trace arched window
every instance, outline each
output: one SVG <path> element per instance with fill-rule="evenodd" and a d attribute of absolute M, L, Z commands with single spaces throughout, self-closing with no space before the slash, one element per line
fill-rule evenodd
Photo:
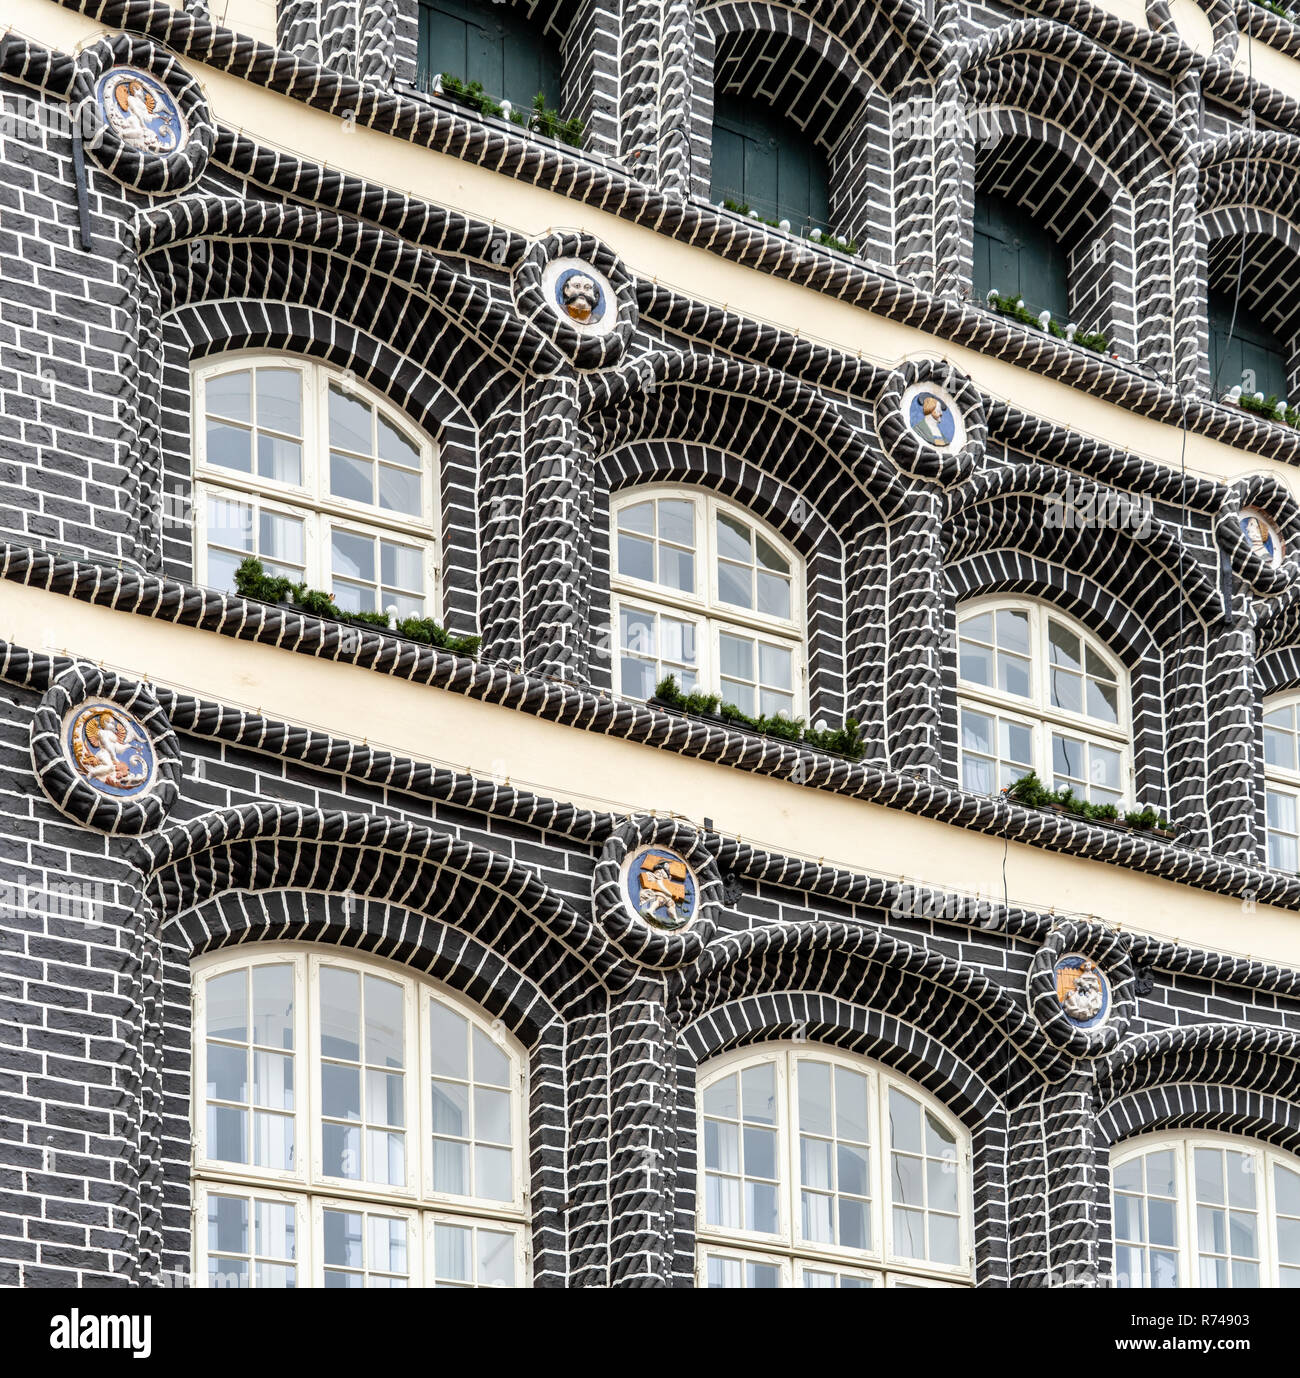
<path fill-rule="evenodd" d="M 1270 868 L 1291 874 L 1300 873 L 1300 695 L 1291 694 L 1273 697 L 1265 701 L 1263 721 L 1266 806 L 1266 829 L 1267 863 Z"/>
<path fill-rule="evenodd" d="M 715 201 L 727 200 L 749 208 L 768 221 L 788 220 L 794 230 L 805 234 L 811 228 L 827 229 L 829 224 L 829 177 L 825 159 L 811 137 L 790 120 L 751 101 L 720 94 L 715 103 L 712 143 L 712 196 Z"/>
<path fill-rule="evenodd" d="M 958 1122 L 919 1088 L 873 1063 L 819 1046 L 766 1045 L 718 1058 L 700 1070 L 699 1093 L 698 1282 L 705 1287 L 853 1287 L 961 1285 L 972 1280 L 969 1138 Z"/>
<path fill-rule="evenodd" d="M 523 1054 L 474 1010 L 428 980 L 414 978 L 393 964 L 278 945 L 233 957 L 219 952 L 194 964 L 195 1274 L 203 1286 L 292 1287 L 523 1286 L 527 1281 L 525 1106 L 527 1099 Z"/>
<path fill-rule="evenodd" d="M 1244 299 L 1238 302 L 1234 314 L 1234 298 L 1231 292 L 1210 292 L 1208 301 L 1211 381 L 1217 396 L 1238 385 L 1250 393 L 1261 392 L 1267 397 L 1288 398 L 1287 365 L 1289 350 L 1283 340 L 1260 320 L 1255 303 Z"/>
<path fill-rule="evenodd" d="M 195 576 L 201 584 L 233 590 L 235 569 L 247 555 L 258 555 L 267 571 L 330 593 L 344 612 L 397 610 L 399 617 L 437 616 L 437 500 L 434 445 L 367 387 L 324 365 L 289 355 L 225 354 L 193 371 Z"/>
<path fill-rule="evenodd" d="M 1022 207 L 1006 197 L 977 191 L 975 197 L 973 287 L 976 300 L 983 303 L 991 289 L 1006 297 L 1023 299 L 1027 308 L 1036 316 L 1045 308 L 1062 320 L 1068 320 L 1070 311 L 1068 256 L 1064 247 Z"/>
<path fill-rule="evenodd" d="M 508 5 L 460 0 L 420 0 L 417 62 L 418 84 L 422 90 L 432 90 L 436 78 L 445 72 L 467 84 L 478 83 L 487 95 L 498 101 L 507 99 L 518 109 L 531 110 L 537 93 L 541 92 L 548 108 L 559 109 L 562 101 L 562 66 L 559 43 Z"/>
<path fill-rule="evenodd" d="M 1220 1134 L 1155 1134 L 1116 1147 L 1111 1158 L 1116 1286 L 1124 1287 L 1300 1287 L 1300 1159 L 1251 1140 Z"/>
<path fill-rule="evenodd" d="M 958 694 L 961 781 L 964 788 L 991 795 L 1033 770 L 1057 790 L 1069 787 L 1092 803 L 1120 805 L 1131 800 L 1128 677 L 1120 663 L 1079 624 L 1046 606 L 1025 600 L 983 599 L 963 606 L 958 612 Z"/>
<path fill-rule="evenodd" d="M 645 700 L 662 677 L 674 675 L 683 690 L 714 692 L 749 715 L 802 715 L 806 702 L 802 566 L 796 551 L 743 509 L 696 489 L 633 489 L 612 503 L 614 622 L 618 651 L 618 690 L 624 697 Z"/>

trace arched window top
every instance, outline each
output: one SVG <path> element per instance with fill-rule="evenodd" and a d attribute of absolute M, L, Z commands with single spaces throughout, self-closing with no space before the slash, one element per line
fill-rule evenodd
<path fill-rule="evenodd" d="M 802 560 L 792 546 L 746 509 L 698 488 L 658 485 L 626 490 L 611 502 L 612 576 L 620 638 L 620 689 L 625 696 L 646 699 L 660 678 L 672 673 L 686 691 L 706 689 L 750 714 L 802 714 L 805 702 L 805 658 L 803 644 L 805 582 Z"/>
<path fill-rule="evenodd" d="M 194 962 L 195 1185 L 208 1218 L 208 1232 L 196 1231 L 198 1274 L 211 1285 L 292 1286 L 520 1285 L 525 1277 L 526 1077 L 523 1050 L 462 998 L 394 963 L 299 945 L 267 945 L 251 951 L 213 953 Z"/>
<path fill-rule="evenodd" d="M 1266 819 L 1266 848 L 1268 865 L 1273 869 L 1292 874 L 1300 873 L 1300 692 L 1292 691 L 1268 697 L 1263 704 L 1263 731 Z"/>
<path fill-rule="evenodd" d="M 1300 1287 L 1300 1159 L 1256 1140 L 1225 1134 L 1172 1132 L 1148 1135 L 1115 1146 L 1111 1158 L 1116 1285 L 1122 1287 Z"/>
<path fill-rule="evenodd" d="M 1032 770 L 1058 790 L 1069 787 L 1092 802 L 1120 804 L 1130 797 L 1129 739 L 1131 716 L 1128 673 L 1116 656 L 1080 623 L 1049 605 L 1032 600 L 994 596 L 965 602 L 957 611 L 958 688 L 961 704 L 962 781 L 966 788 L 994 794 Z"/>
<path fill-rule="evenodd" d="M 559 41 L 520 9 L 481 0 L 420 0 L 417 48 L 417 82 L 422 90 L 433 91 L 436 78 L 445 73 L 468 85 L 477 82 L 487 96 L 499 102 L 508 99 L 519 112 L 531 112 L 536 94 L 541 93 L 547 106 L 556 110 L 562 102 L 562 61 Z"/>
<path fill-rule="evenodd" d="M 217 588 L 234 588 L 234 572 L 245 557 L 256 555 L 268 571 L 331 593 L 344 612 L 396 610 L 399 616 L 437 616 L 438 493 L 435 443 L 374 390 L 344 371 L 291 354 L 243 351 L 215 356 L 195 367 L 193 377 L 196 579 Z"/>
<path fill-rule="evenodd" d="M 972 1279 L 973 1267 L 970 1216 L 970 1140 L 963 1126 L 925 1091 L 876 1063 L 816 1044 L 754 1045 L 713 1060 L 700 1069 L 698 1088 L 700 1155 L 698 1211 L 699 1279 L 703 1286 L 896 1286 L 959 1285 Z"/>
<path fill-rule="evenodd" d="M 1128 724 L 1127 670 L 1105 643 L 1072 617 L 1038 600 L 992 596 L 964 602 L 958 610 L 958 635 L 962 644 L 958 676 L 964 684 L 1007 697 L 1008 701 L 1028 701 L 1051 713 L 1084 720 L 1105 730 L 1122 731 Z"/>

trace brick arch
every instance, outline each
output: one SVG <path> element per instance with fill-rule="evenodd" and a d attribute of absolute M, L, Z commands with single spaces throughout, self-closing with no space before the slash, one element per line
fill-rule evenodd
<path fill-rule="evenodd" d="M 946 1106 L 964 1125 L 971 1136 L 976 1279 L 979 1285 L 1004 1285 L 1010 1274 L 1005 1147 L 1008 1119 L 994 1080 L 988 1080 L 970 1063 L 955 1054 L 923 1028 L 872 1008 L 805 989 L 742 996 L 720 1005 L 683 1028 L 678 1036 L 676 1065 L 678 1084 L 677 1138 L 685 1161 L 693 1162 L 696 1150 L 696 1087 L 699 1071 L 710 1059 L 737 1048 L 797 1039 L 811 1048 L 821 1045 L 879 1062 L 912 1081 Z M 697 1208 L 694 1173 L 679 1174 L 676 1195 L 678 1219 L 694 1222 Z M 679 1275 L 690 1276 L 694 1265 L 694 1228 L 678 1230 L 676 1268 Z"/>
<path fill-rule="evenodd" d="M 1267 1027 L 1228 1023 L 1208 1023 L 1160 1030 L 1129 1039 L 1101 1061 L 1098 1070 L 1098 1086 L 1105 1100 L 1117 1100 L 1134 1092 L 1180 1083 L 1226 1084 L 1239 1092 L 1256 1092 L 1294 1102 L 1300 1099 L 1300 1032 Z"/>
<path fill-rule="evenodd" d="M 793 545 L 804 561 L 809 700 L 813 716 L 841 721 L 845 710 L 845 549 L 840 535 L 811 501 L 772 473 L 722 445 L 639 439 L 604 454 L 596 466 L 592 526 L 592 637 L 596 641 L 603 633 L 610 606 L 610 581 L 613 565 L 610 544 L 610 512 L 613 495 L 630 488 L 663 483 L 677 483 L 702 488 L 735 502 L 769 525 Z M 606 682 L 597 687 L 614 688 L 608 670 L 603 671 Z"/>
<path fill-rule="evenodd" d="M 1271 197 L 1262 204 L 1222 204 L 1199 215 L 1196 225 L 1198 250 L 1189 283 L 1197 310 L 1202 385 L 1220 392 L 1242 380 L 1210 376 L 1208 304 L 1211 291 L 1219 290 L 1235 294 L 1240 280 L 1240 312 L 1252 321 L 1267 325 L 1286 348 L 1287 397 L 1300 397 L 1300 225 L 1279 210 L 1293 210 L 1291 206 L 1270 209 Z M 1289 180 L 1291 187 L 1300 184 L 1299 177 Z"/>
<path fill-rule="evenodd" d="M 414 341 L 378 337 L 362 327 L 315 308 L 265 300 L 217 300 L 177 307 L 164 319 L 162 332 L 163 484 L 170 501 L 188 502 L 192 483 L 190 368 L 193 362 L 227 351 L 252 349 L 300 354 L 351 372 L 390 401 L 439 444 L 441 565 L 463 577 L 442 579 L 444 621 L 468 634 L 479 630 L 479 492 L 477 459 L 481 446 L 479 425 L 454 388 L 430 368 L 429 361 L 407 351 Z M 193 580 L 192 548 L 188 538 L 164 542 L 163 571 L 188 582 Z"/>
<path fill-rule="evenodd" d="M 1099 1144 L 1108 1149 L 1141 1135 L 1175 1129 L 1215 1131 L 1259 1139 L 1292 1153 L 1300 1153 L 1300 1107 L 1292 1100 L 1251 1089 L 1215 1083 L 1180 1082 L 1135 1091 L 1109 1102 L 1099 1113 L 1096 1121 Z"/>
<path fill-rule="evenodd" d="M 1171 170 L 1190 150 L 1190 143 L 1176 121 L 1172 105 L 1147 78 L 1077 30 L 1043 18 L 1016 20 L 968 45 L 960 66 L 969 99 L 981 105 L 1005 105 L 1029 111 L 1051 109 L 1054 119 L 1108 164 L 1114 174 L 1129 187 L 1155 162 Z"/>
<path fill-rule="evenodd" d="M 229 891 L 307 890 L 381 901 L 419 916 L 418 923 L 443 923 L 495 952 L 515 952 L 522 972 L 562 1013 L 600 989 L 622 988 L 633 975 L 591 920 L 540 882 L 532 869 L 485 848 L 423 826 L 382 817 L 262 803 L 225 809 L 163 830 L 137 843 L 132 854 L 144 877 L 143 896 L 160 926 L 170 925 L 203 901 Z"/>
<path fill-rule="evenodd" d="M 948 494 L 945 503 L 945 558 L 954 562 L 989 549 L 1010 548 L 1088 574 L 1093 581 L 1108 587 L 1120 603 L 1133 601 L 1131 590 L 1140 582 L 1144 619 L 1158 643 L 1189 622 L 1209 623 L 1217 617 L 1220 592 L 1182 541 L 1180 531 L 1134 501 L 1127 493 L 1100 485 L 1089 478 L 1035 464 L 1020 464 L 982 472 Z M 1108 532 L 1108 560 L 1096 558 L 1100 530 Z"/>
<path fill-rule="evenodd" d="M 855 85 L 864 78 L 890 92 L 913 77 L 938 72 L 944 57 L 941 41 L 914 0 L 900 0 L 892 4 L 853 4 L 846 0 L 814 0 L 796 13 L 781 5 L 762 2 L 746 4 L 736 0 L 723 0 L 702 6 L 699 17 L 712 36 L 752 30 L 792 34 L 846 72 Z"/>
<path fill-rule="evenodd" d="M 1124 664 L 1129 672 L 1132 715 L 1132 752 L 1135 791 L 1139 800 L 1163 808 L 1169 786 L 1166 764 L 1165 658 L 1145 618 L 1088 574 L 1069 570 L 1040 556 L 1009 549 L 993 549 L 964 557 L 945 565 L 944 576 L 950 596 L 945 608 L 946 633 L 942 663 L 942 729 L 943 757 L 951 777 L 955 778 L 958 753 L 956 634 L 957 610 L 961 603 L 980 596 L 999 593 L 1034 598 L 1061 609 L 1095 633 Z"/>
<path fill-rule="evenodd" d="M 1068 1070 L 1068 1059 L 1044 1036 L 1019 999 L 965 963 L 878 928 L 839 920 L 767 925 L 718 937 L 670 995 L 670 1018 L 680 1027 L 691 1025 L 726 1003 L 752 995 L 801 990 L 838 999 L 917 1024 L 985 1079 L 996 1081 L 1004 1104 L 1019 1103 Z"/>
<path fill-rule="evenodd" d="M 597 456 L 636 439 L 668 439 L 714 443 L 719 435 L 743 437 L 740 449 L 748 460 L 784 474 L 786 483 L 796 492 L 820 495 L 825 519 L 847 533 L 854 526 L 850 516 L 861 509 L 864 497 L 885 520 L 903 516 L 909 505 L 909 495 L 895 467 L 861 428 L 851 423 L 813 387 L 779 370 L 718 355 L 661 351 L 645 355 L 620 370 L 584 380 L 580 390 L 584 416 Z"/>

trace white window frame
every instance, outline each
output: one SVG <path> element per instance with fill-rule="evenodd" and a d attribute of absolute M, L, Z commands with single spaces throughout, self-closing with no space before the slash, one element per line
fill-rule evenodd
<path fill-rule="evenodd" d="M 1265 758 L 1263 762 L 1265 793 L 1265 864 L 1274 869 L 1269 854 L 1269 841 L 1276 833 L 1295 841 L 1299 862 L 1300 858 L 1300 731 L 1290 733 L 1295 743 L 1297 765 L 1295 769 L 1269 764 Z M 1267 798 L 1269 794 L 1283 795 L 1292 799 L 1297 818 L 1297 832 L 1291 833 L 1270 827 L 1267 818 Z M 1293 720 L 1300 726 L 1300 692 L 1289 691 L 1269 696 L 1264 699 L 1261 708 L 1261 725 L 1266 715 L 1285 708 L 1291 709 L 1295 716 Z"/>
<path fill-rule="evenodd" d="M 1112 1178 L 1112 1268 L 1117 1272 L 1115 1254 L 1120 1246 L 1114 1235 L 1114 1174 L 1120 1166 L 1150 1153 L 1173 1149 L 1175 1162 L 1175 1217 L 1177 1233 L 1176 1249 L 1179 1278 L 1178 1289 L 1148 1289 L 1145 1282 L 1140 1290 L 1178 1290 L 1201 1287 L 1198 1206 L 1195 1196 L 1194 1151 L 1199 1147 L 1253 1155 L 1257 1194 L 1260 1289 L 1279 1287 L 1278 1213 L 1275 1198 L 1274 1163 L 1300 1175 L 1300 1158 L 1257 1139 L 1217 1132 L 1164 1131 L 1123 1141 L 1112 1148 L 1110 1162 Z"/>
<path fill-rule="evenodd" d="M 1133 768 L 1131 689 L 1129 672 L 1111 650 L 1093 633 L 1075 619 L 1051 605 L 1038 600 L 991 595 L 964 601 L 956 610 L 956 657 L 958 724 L 958 781 L 965 787 L 961 716 L 964 708 L 1018 722 L 1031 731 L 1033 769 L 1050 790 L 1056 777 L 1052 748 L 1053 734 L 1058 732 L 1120 752 L 1120 799 L 1115 806 L 1121 810 L 1134 807 L 1135 791 Z M 969 616 L 1005 610 L 1026 613 L 1029 621 L 1030 696 L 1026 698 L 960 677 L 961 625 Z M 1049 621 L 1055 621 L 1078 638 L 1111 669 L 1117 688 L 1117 723 L 1111 724 L 1051 704 L 1050 683 Z"/>
<path fill-rule="evenodd" d="M 624 608 L 661 613 L 695 624 L 698 656 L 697 677 L 700 691 L 721 694 L 720 634 L 726 632 L 775 645 L 792 653 L 792 717 L 807 716 L 807 695 L 806 575 L 803 558 L 793 546 L 747 508 L 698 488 L 663 483 L 625 489 L 610 498 L 610 560 L 612 600 L 612 657 L 616 690 L 621 693 L 619 660 L 621 612 Z M 691 593 L 619 573 L 618 566 L 618 514 L 624 509 L 646 501 L 666 499 L 691 503 L 695 510 L 695 593 Z M 716 515 L 721 511 L 761 534 L 790 564 L 791 618 L 784 619 L 722 602 L 718 596 L 718 557 L 716 545 Z"/>
<path fill-rule="evenodd" d="M 213 496 L 239 502 L 254 502 L 271 510 L 304 519 L 305 581 L 309 587 L 330 593 L 333 583 L 331 539 L 334 528 L 418 547 L 425 584 L 425 617 L 441 618 L 442 585 L 438 534 L 440 530 L 439 446 L 377 390 L 326 364 L 287 353 L 243 350 L 219 354 L 192 369 L 192 377 L 194 578 L 206 587 L 209 577 L 207 550 L 207 498 Z M 206 387 L 211 378 L 261 367 L 294 371 L 300 375 L 302 410 L 302 483 L 295 485 L 264 477 L 255 472 L 245 473 L 207 462 Z M 328 396 L 331 382 L 368 404 L 420 452 L 422 513 L 416 516 L 333 496 L 330 491 Z"/>
<path fill-rule="evenodd" d="M 195 1191 L 193 1238 L 196 1286 L 207 1286 L 206 1198 L 213 1191 L 295 1201 L 298 1214 L 297 1286 L 319 1285 L 323 1276 L 322 1205 L 383 1212 L 410 1219 L 411 1286 L 416 1286 L 423 1267 L 432 1270 L 432 1258 L 422 1261 L 426 1247 L 432 1249 L 432 1219 L 451 1221 L 513 1234 L 516 1240 L 516 1274 L 519 1286 L 529 1286 L 528 1091 L 527 1060 L 523 1048 L 471 1003 L 438 982 L 385 959 L 351 956 L 347 951 L 297 943 L 268 943 L 207 954 L 193 962 L 192 1172 Z M 406 1181 L 395 1185 L 329 1176 L 324 1173 L 320 1038 L 319 972 L 323 965 L 373 976 L 401 986 L 407 1064 L 403 1069 Z M 211 1157 L 207 1153 L 206 990 L 210 978 L 267 965 L 292 965 L 294 1001 L 294 1168 L 286 1170 L 234 1163 Z M 436 1003 L 449 1008 L 492 1042 L 507 1058 L 511 1098 L 511 1199 L 507 1201 L 432 1191 L 432 1107 L 430 1094 L 429 1009 Z"/>
<path fill-rule="evenodd" d="M 971 1149 L 970 1133 L 944 1106 L 915 1083 L 873 1061 L 817 1043 L 774 1042 L 748 1046 L 702 1063 L 697 1079 L 697 1285 L 705 1286 L 707 1255 L 718 1254 L 783 1265 L 782 1285 L 797 1286 L 801 1267 L 823 1268 L 875 1279 L 877 1285 L 906 1285 L 973 1286 L 974 1266 Z M 868 1078 L 869 1171 L 874 1247 L 869 1250 L 801 1240 L 797 1231 L 801 1186 L 794 1164 L 798 1140 L 796 1066 L 801 1057 L 841 1066 Z M 774 1063 L 777 1110 L 778 1233 L 774 1234 L 709 1225 L 705 1222 L 706 1172 L 703 1123 L 705 1090 L 719 1079 L 760 1063 Z M 963 1262 L 953 1266 L 896 1255 L 893 1248 L 893 1200 L 886 1166 L 893 1142 L 888 1142 L 888 1092 L 895 1087 L 936 1117 L 954 1137 L 957 1151 L 958 1253 Z"/>

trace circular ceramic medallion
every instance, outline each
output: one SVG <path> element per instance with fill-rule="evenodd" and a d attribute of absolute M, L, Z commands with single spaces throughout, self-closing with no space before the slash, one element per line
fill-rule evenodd
<path fill-rule="evenodd" d="M 1104 1024 L 1110 1014 L 1111 998 L 1109 982 L 1097 964 L 1087 957 L 1077 953 L 1068 953 L 1059 958 L 1053 968 L 1057 999 L 1064 1015 L 1074 1027 L 1084 1030 L 1094 1029 Z"/>
<path fill-rule="evenodd" d="M 654 928 L 666 932 L 676 932 L 687 928 L 697 915 L 699 907 L 697 879 L 691 867 L 677 852 L 661 846 L 644 846 L 630 851 L 623 863 L 622 878 L 624 897 L 631 911 Z"/>
<path fill-rule="evenodd" d="M 912 384 L 904 393 L 901 402 L 904 419 L 911 431 L 922 441 L 937 450 L 957 452 L 963 448 L 966 438 L 962 415 L 946 391 L 927 382 Z"/>
<path fill-rule="evenodd" d="M 1284 546 L 1280 535 L 1271 520 L 1262 513 L 1252 509 L 1243 509 L 1240 514 L 1241 529 L 1251 552 L 1261 558 L 1272 568 L 1279 567 L 1284 553 Z"/>
<path fill-rule="evenodd" d="M 107 125 L 125 145 L 140 152 L 166 157 L 179 151 L 188 139 L 188 127 L 177 103 L 165 86 L 149 73 L 133 67 L 113 67 L 100 77 L 94 87 L 97 109 Z"/>
<path fill-rule="evenodd" d="M 63 745 L 73 772 L 93 788 L 111 798 L 122 799 L 134 798 L 149 791 L 156 777 L 156 758 L 153 744 L 147 732 L 133 715 L 114 703 L 98 698 L 78 705 L 67 712 L 63 724 Z"/>
<path fill-rule="evenodd" d="M 603 274 L 581 259 L 567 257 L 556 259 L 546 264 L 542 276 L 542 290 L 544 298 L 556 312 L 584 334 L 598 336 L 607 334 L 615 328 L 618 318 L 617 296 L 610 282 Z"/>

